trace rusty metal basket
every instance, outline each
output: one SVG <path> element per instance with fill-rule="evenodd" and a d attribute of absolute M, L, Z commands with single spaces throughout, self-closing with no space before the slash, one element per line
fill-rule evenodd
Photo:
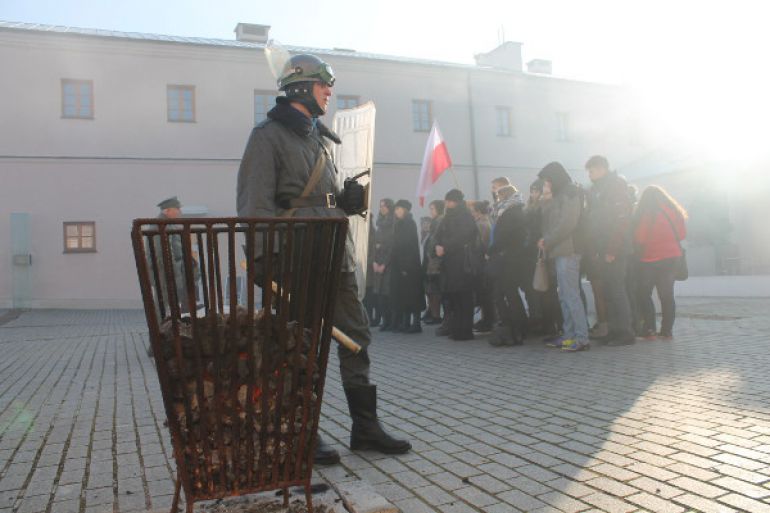
<path fill-rule="evenodd" d="M 176 513 L 182 488 L 185 493 L 187 513 L 191 513 L 195 502 L 282 488 L 288 504 L 288 486 L 304 485 L 309 511 L 313 511 L 310 484 L 332 324 L 333 306 L 344 252 L 347 219 L 222 218 L 180 219 L 138 219 L 133 222 L 132 239 L 144 307 L 177 467 L 175 493 L 171 511 Z M 255 262 L 254 254 L 275 255 Z"/>

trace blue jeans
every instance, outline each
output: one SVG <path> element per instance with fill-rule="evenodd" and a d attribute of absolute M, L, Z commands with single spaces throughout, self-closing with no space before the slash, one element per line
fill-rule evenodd
<path fill-rule="evenodd" d="M 554 258 L 557 278 L 557 290 L 563 316 L 563 333 L 565 338 L 573 339 L 580 344 L 588 344 L 588 326 L 584 307 L 580 297 L 580 254 Z"/>

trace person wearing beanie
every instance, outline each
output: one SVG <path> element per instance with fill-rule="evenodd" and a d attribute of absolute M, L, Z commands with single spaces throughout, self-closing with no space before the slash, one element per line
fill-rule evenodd
<path fill-rule="evenodd" d="M 474 332 L 483 333 L 492 331 L 496 318 L 496 312 L 493 293 L 493 279 L 490 275 L 486 259 L 482 259 L 482 269 L 479 278 L 476 282 L 475 292 L 476 296 L 476 302 L 481 311 L 481 319 L 474 324 Z M 471 208 L 471 212 L 477 225 L 479 232 L 483 251 L 486 252 L 490 245 L 493 226 L 490 219 L 490 206 L 488 201 L 473 201 Z"/>
<path fill-rule="evenodd" d="M 556 285 L 563 316 L 563 336 L 549 343 L 549 347 L 557 347 L 565 351 L 580 351 L 589 349 L 588 328 L 585 309 L 580 297 L 580 264 L 581 256 L 576 247 L 575 240 L 582 211 L 581 194 L 564 167 L 559 162 L 551 162 L 538 173 L 538 177 L 544 181 L 542 202 L 543 208 L 543 233 L 537 244 L 549 260 L 553 260 L 556 271 Z"/>
<path fill-rule="evenodd" d="M 380 331 L 388 331 L 392 330 L 393 319 L 391 305 L 391 262 L 395 223 L 394 211 L 395 205 L 393 199 L 385 198 L 379 202 L 379 210 L 376 222 L 375 247 L 373 269 L 375 274 L 374 279 L 374 293 L 376 294 L 377 308 L 376 324 L 380 325 Z"/>
<path fill-rule="evenodd" d="M 537 243 L 542 237 L 542 197 L 544 181 L 538 177 L 530 186 L 530 192 L 525 209 L 525 214 L 527 222 L 527 240 L 526 244 L 527 262 L 527 283 L 531 285 L 526 290 L 526 297 L 529 314 L 530 332 L 546 336 L 546 340 L 559 337 L 562 329 L 562 314 L 556 287 L 550 287 L 546 292 L 536 291 L 531 286 L 533 280 L 535 267 L 538 257 L 538 250 Z M 556 282 L 555 268 L 551 265 L 547 267 L 551 284 Z"/>
<path fill-rule="evenodd" d="M 442 323 L 441 309 L 442 297 L 440 285 L 440 278 L 441 258 L 435 255 L 436 234 L 444 215 L 445 208 L 443 200 L 434 200 L 429 205 L 429 209 L 431 222 L 428 235 L 423 244 L 423 259 L 422 266 L 426 293 L 428 300 L 428 308 L 426 314 L 423 319 L 428 326 Z"/>
<path fill-rule="evenodd" d="M 488 249 L 490 271 L 494 285 L 494 300 L 500 320 L 489 343 L 494 346 L 511 346 L 523 344 L 527 331 L 527 314 L 519 291 L 528 289 L 525 283 L 527 264 L 525 256 L 526 230 L 526 219 L 522 202 L 515 187 L 509 184 L 497 187 L 498 183 L 493 182 L 492 187 L 496 197 L 497 219 L 493 227 L 492 242 Z"/>
<path fill-rule="evenodd" d="M 479 233 L 475 222 L 465 203 L 463 193 L 457 189 L 452 189 L 445 196 L 445 215 L 437 231 L 435 251 L 436 255 L 442 258 L 440 279 L 442 294 L 446 300 L 448 323 L 448 331 L 437 330 L 437 334 L 447 334 L 453 340 L 473 340 L 473 319 L 474 301 L 473 294 L 474 282 L 478 275 L 482 256 L 479 240 Z"/>
<path fill-rule="evenodd" d="M 418 333 L 422 331 L 421 326 L 420 314 L 425 308 L 424 290 L 421 269 L 419 238 L 416 225 L 411 212 L 412 205 L 409 201 L 402 199 L 395 203 L 394 213 L 395 221 L 392 256 L 391 261 L 391 306 L 394 318 L 393 331 L 409 333 Z"/>

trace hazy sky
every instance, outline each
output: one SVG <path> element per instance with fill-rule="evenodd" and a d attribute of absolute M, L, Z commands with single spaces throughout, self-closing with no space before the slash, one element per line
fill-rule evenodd
<path fill-rule="evenodd" d="M 271 36 L 284 44 L 325 48 L 342 47 L 362 51 L 465 63 L 473 62 L 473 54 L 492 50 L 502 38 L 522 42 L 524 62 L 533 58 L 552 59 L 556 76 L 628 84 L 654 113 L 686 134 L 714 137 L 714 124 L 720 131 L 742 131 L 739 137 L 764 134 L 769 108 L 770 73 L 765 54 L 770 48 L 770 37 L 762 0 L 645 0 L 574 0 L 548 1 L 476 0 L 472 2 L 384 0 L 289 0 L 283 1 L 225 0 L 0 0 L 0 19 L 129 31 L 234 39 L 233 29 L 239 21 L 272 25 Z"/>
<path fill-rule="evenodd" d="M 240 21 L 272 25 L 271 36 L 286 44 L 329 48 L 340 47 L 380 53 L 470 63 L 474 54 L 494 48 L 503 31 L 506 39 L 523 42 L 525 61 L 535 57 L 553 59 L 555 74 L 591 80 L 640 82 L 649 74 L 670 73 L 678 69 L 728 66 L 730 58 L 740 59 L 742 54 L 760 55 L 758 46 L 769 41 L 760 7 L 750 7 L 764 2 L 649 0 L 645 1 L 603 0 L 564 1 L 502 1 L 478 0 L 471 2 L 433 1 L 289 0 L 283 1 L 223 0 L 0 0 L 0 19 L 118 30 L 233 39 L 233 27 Z"/>

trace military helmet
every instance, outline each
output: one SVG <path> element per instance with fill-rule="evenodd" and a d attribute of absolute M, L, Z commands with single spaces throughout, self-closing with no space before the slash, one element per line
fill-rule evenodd
<path fill-rule="evenodd" d="M 322 82 L 330 86 L 334 86 L 335 77 L 332 69 L 330 65 L 319 58 L 315 56 L 307 54 L 299 54 L 291 57 L 286 63 L 278 80 L 279 90 L 285 90 L 287 86 L 300 82 Z"/>

